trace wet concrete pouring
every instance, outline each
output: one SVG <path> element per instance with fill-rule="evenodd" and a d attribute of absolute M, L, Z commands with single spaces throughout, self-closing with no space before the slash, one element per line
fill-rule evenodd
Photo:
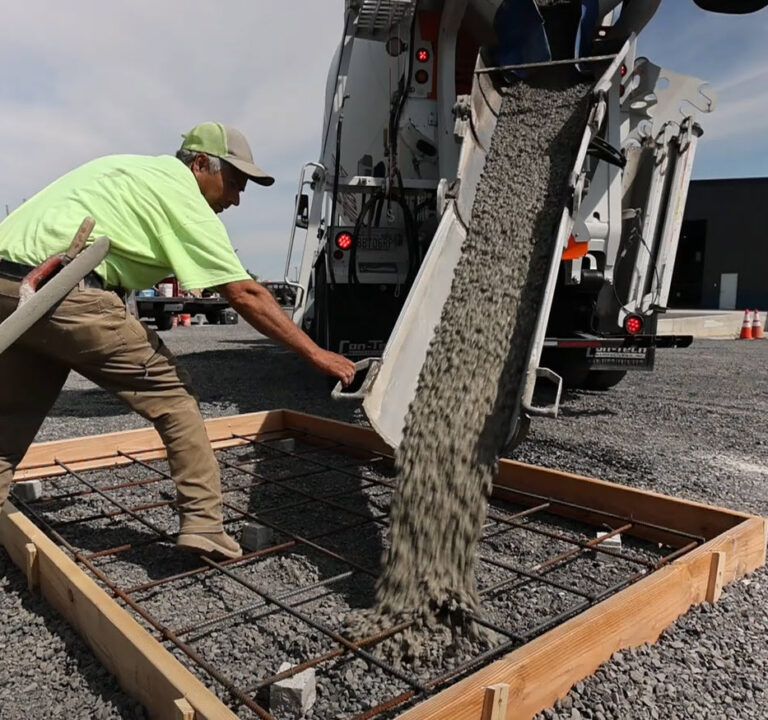
<path fill-rule="evenodd" d="M 474 204 L 469 231 L 440 320 L 420 374 L 416 394 L 406 417 L 402 443 L 396 454 L 398 476 L 392 514 L 392 546 L 377 589 L 377 610 L 397 618 L 439 612 L 456 631 L 456 641 L 469 641 L 480 634 L 461 616 L 479 609 L 473 571 L 475 551 L 494 468 L 510 433 L 527 355 L 528 339 L 533 333 L 555 235 L 567 195 L 567 178 L 586 123 L 589 85 L 580 84 L 538 88 L 519 82 L 505 89 L 500 114 Z M 420 654 L 417 641 L 402 650 L 410 656 Z"/>
<path fill-rule="evenodd" d="M 112 595 L 118 588 L 124 595 L 117 600 L 242 718 L 269 717 L 269 687 L 285 661 L 300 669 L 313 666 L 317 674 L 317 700 L 305 718 L 351 718 L 383 706 L 377 717 L 393 717 L 411 704 L 527 641 L 647 574 L 674 551 L 624 537 L 620 550 L 601 544 L 595 552 L 596 529 L 554 517 L 536 497 L 525 507 L 492 501 L 482 534 L 475 574 L 485 624 L 499 633 L 485 653 L 462 652 L 437 633 L 426 637 L 420 659 L 394 668 L 382 663 L 374 651 L 383 638 L 369 638 L 355 651 L 338 641 L 350 612 L 372 605 L 379 561 L 388 544 L 388 512 L 394 475 L 391 459 L 378 455 L 357 459 L 319 439 L 300 435 L 287 447 L 275 442 L 275 434 L 245 439 L 243 445 L 217 451 L 223 474 L 227 531 L 239 535 L 245 522 L 257 522 L 274 530 L 271 544 L 239 561 L 214 565 L 180 553 L 170 544 L 177 522 L 172 503 L 174 492 L 165 461 L 137 462 L 121 467 L 72 473 L 43 480 L 44 496 L 24 509 L 71 553 L 87 560 L 97 581 Z M 383 637 L 408 631 L 402 626 L 386 628 Z M 298 717 L 297 713 L 284 711 L 275 718 Z"/>

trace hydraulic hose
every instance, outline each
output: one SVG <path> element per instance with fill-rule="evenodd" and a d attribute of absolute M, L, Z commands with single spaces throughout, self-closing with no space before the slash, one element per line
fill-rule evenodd
<path fill-rule="evenodd" d="M 335 274 L 333 268 L 333 264 L 329 256 L 330 254 L 330 244 L 336 229 L 336 220 L 337 200 L 339 184 L 340 168 L 340 160 L 341 142 L 343 123 L 343 105 L 339 112 L 337 127 L 336 140 L 334 178 L 332 194 L 332 203 L 329 230 L 329 236 L 325 243 L 329 251 L 326 253 L 328 273 L 331 287 L 335 285 Z"/>
<path fill-rule="evenodd" d="M 397 171 L 398 151 L 398 138 L 401 115 L 408 97 L 411 83 L 413 68 L 413 51 L 415 40 L 415 33 L 419 1 L 417 0 L 414 5 L 413 14 L 410 30 L 408 67 L 406 72 L 401 78 L 401 82 L 400 95 L 397 103 L 390 114 L 389 132 L 390 156 L 390 167 L 389 178 Z"/>

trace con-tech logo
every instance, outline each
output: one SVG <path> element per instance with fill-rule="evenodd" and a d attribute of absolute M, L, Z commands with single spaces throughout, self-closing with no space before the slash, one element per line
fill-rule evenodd
<path fill-rule="evenodd" d="M 380 355 L 383 351 L 386 343 L 382 340 L 371 340 L 363 342 L 355 342 L 348 340 L 341 340 L 339 346 L 339 353 L 348 356 L 369 356 Z"/>

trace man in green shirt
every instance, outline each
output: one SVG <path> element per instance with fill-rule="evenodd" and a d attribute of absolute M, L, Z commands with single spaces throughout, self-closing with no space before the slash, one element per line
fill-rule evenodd
<path fill-rule="evenodd" d="M 91 237 L 107 235 L 111 242 L 109 255 L 54 309 L 0 356 L 0 508 L 7 497 L 13 474 L 58 395 L 71 368 L 113 393 L 154 424 L 166 447 L 169 465 L 176 487 L 180 523 L 179 546 L 218 557 L 235 558 L 243 554 L 239 546 L 223 529 L 219 469 L 188 377 L 156 333 L 138 322 L 126 309 L 120 297 L 123 291 L 149 287 L 173 273 L 183 289 L 217 287 L 233 308 L 257 330 L 299 354 L 315 368 L 348 384 L 355 375 L 352 361 L 322 349 L 290 321 L 268 291 L 249 277 L 236 255 L 217 214 L 238 202 L 248 180 L 267 186 L 275 181 L 255 165 L 246 138 L 233 128 L 216 123 L 202 123 L 186 134 L 177 156 L 111 156 L 94 160 L 68 173 L 31 198 L 0 223 L 0 322 L 13 312 L 18 302 L 19 281 L 29 269 L 52 255 L 64 251 L 83 218 L 90 215 L 97 221 Z"/>

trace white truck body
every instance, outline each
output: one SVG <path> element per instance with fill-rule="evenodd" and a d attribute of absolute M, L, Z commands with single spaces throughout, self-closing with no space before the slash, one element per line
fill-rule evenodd
<path fill-rule="evenodd" d="M 504 27 L 537 39 L 542 17 L 533 0 L 347 0 L 343 38 L 329 71 L 321 157 L 302 168 L 285 276 L 298 290 L 292 317 L 323 346 L 356 359 L 376 357 L 362 393 L 363 406 L 374 427 L 391 446 L 399 445 L 406 413 L 458 261 L 494 128 L 505 74 L 492 68 L 502 58 L 515 58 L 516 73 L 531 71 L 518 65 L 553 61 L 547 44 L 512 39 L 503 47 Z M 677 245 L 698 136 L 697 115 L 714 110 L 715 98 L 702 81 L 664 70 L 636 55 L 636 35 L 657 9 L 660 0 L 585 0 L 574 52 L 564 59 L 595 77 L 591 113 L 570 179 L 570 198 L 564 209 L 536 331 L 530 342 L 528 370 L 520 397 L 520 417 L 557 414 L 562 372 L 575 364 L 585 376 L 653 366 L 653 347 L 664 342 L 655 335 L 655 316 L 666 308 Z M 532 399 L 538 377 L 556 384 L 555 401 L 541 408 Z M 298 280 L 287 277 L 298 229 L 305 232 Z M 641 327 L 634 335 L 626 329 L 629 317 Z M 549 359 L 567 357 L 552 372 Z M 683 339 L 670 338 L 665 344 L 685 344 Z"/>

